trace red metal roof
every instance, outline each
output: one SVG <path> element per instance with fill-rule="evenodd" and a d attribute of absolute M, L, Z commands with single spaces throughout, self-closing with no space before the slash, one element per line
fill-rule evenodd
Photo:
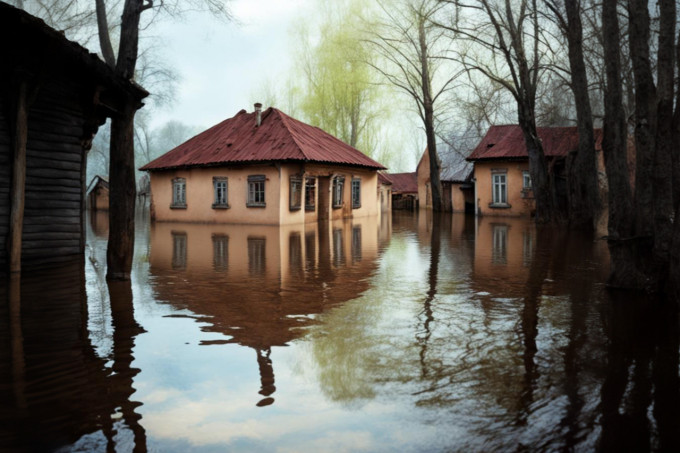
<path fill-rule="evenodd" d="M 392 193 L 418 193 L 417 176 L 415 172 L 409 173 L 403 173 L 387 174 L 392 183 Z"/>
<path fill-rule="evenodd" d="M 222 164 L 249 163 L 269 161 L 300 161 L 347 165 L 378 169 L 386 168 L 359 151 L 320 129 L 301 122 L 271 107 L 262 112 L 260 127 L 256 127 L 256 114 L 242 110 L 233 117 L 223 121 L 192 138 L 140 168 L 147 171 L 206 166 L 217 166 Z"/>
<path fill-rule="evenodd" d="M 491 159 L 507 159 L 528 158 L 524 137 L 519 125 L 503 125 L 499 126 L 491 126 L 484 137 L 467 159 L 468 161 Z M 570 151 L 578 148 L 578 132 L 576 127 L 539 127 L 537 133 L 543 144 L 544 152 L 547 157 L 566 157 Z M 596 147 L 600 150 L 602 137 L 601 129 L 595 129 Z"/>

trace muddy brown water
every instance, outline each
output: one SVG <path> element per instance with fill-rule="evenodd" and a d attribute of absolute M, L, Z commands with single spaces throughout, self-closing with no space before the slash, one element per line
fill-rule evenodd
<path fill-rule="evenodd" d="M 3 278 L 0 297 L 0 451 L 228 451 L 365 452 L 426 451 L 680 451 L 679 319 L 675 307 L 604 288 L 609 256 L 604 242 L 550 230 L 538 231 L 531 222 L 518 219 L 472 218 L 454 214 L 435 221 L 429 216 L 397 213 L 390 219 L 367 219 L 316 225 L 280 227 L 149 223 L 139 214 L 132 282 L 107 284 L 105 276 L 106 219 L 96 215 L 88 225 L 87 255 L 51 269 L 25 271 L 20 280 Z"/>

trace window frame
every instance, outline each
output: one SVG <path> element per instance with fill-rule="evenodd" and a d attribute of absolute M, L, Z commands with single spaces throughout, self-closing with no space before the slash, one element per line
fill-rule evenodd
<path fill-rule="evenodd" d="M 527 170 L 523 170 L 522 174 L 523 178 L 523 190 L 527 191 L 532 189 L 531 179 L 530 172 Z"/>
<path fill-rule="evenodd" d="M 186 194 L 186 178 L 182 177 L 176 177 L 171 180 L 172 188 L 172 197 L 170 207 L 172 209 L 187 209 Z M 181 187 L 179 194 L 177 188 Z"/>
<path fill-rule="evenodd" d="M 291 176 L 289 182 L 289 211 L 296 211 L 301 210 L 302 206 L 302 177 L 298 176 Z"/>
<path fill-rule="evenodd" d="M 226 209 L 230 208 L 228 201 L 228 192 L 229 194 L 228 185 L 228 177 L 215 176 L 213 179 L 213 195 L 214 195 L 212 207 L 214 209 Z M 224 200 L 222 203 L 218 198 L 218 184 L 221 184 L 224 183 Z"/>
<path fill-rule="evenodd" d="M 490 207 L 503 208 L 508 208 L 511 206 L 508 202 L 508 185 L 507 170 L 497 170 L 491 172 L 491 192 L 492 198 L 489 204 Z M 500 197 L 500 200 L 496 197 Z"/>
<path fill-rule="evenodd" d="M 332 205 L 333 209 L 338 209 L 343 207 L 344 201 L 344 188 L 345 176 L 334 176 L 332 183 Z"/>
<path fill-rule="evenodd" d="M 266 207 L 266 175 L 249 175 L 247 178 L 247 192 L 246 207 L 256 207 L 261 208 Z M 259 194 L 261 194 L 261 200 L 257 199 Z M 257 187 L 261 186 L 261 190 Z"/>
<path fill-rule="evenodd" d="M 353 177 L 351 183 L 352 207 L 352 209 L 356 209 L 361 208 L 361 179 L 358 177 Z"/>
<path fill-rule="evenodd" d="M 305 177 L 305 212 L 311 212 L 315 211 L 316 205 L 316 183 L 317 177 Z M 309 203 L 310 199 L 309 193 L 311 192 L 311 204 Z"/>

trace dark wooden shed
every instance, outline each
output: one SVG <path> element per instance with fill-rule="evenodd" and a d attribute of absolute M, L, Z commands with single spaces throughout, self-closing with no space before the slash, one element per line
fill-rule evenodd
<path fill-rule="evenodd" d="M 114 117 L 131 98 L 139 109 L 147 92 L 132 82 L 121 78 L 97 56 L 78 44 L 65 38 L 63 34 L 47 26 L 43 21 L 0 1 L 0 267 L 18 273 L 22 263 L 27 264 L 62 261 L 65 257 L 84 252 L 84 229 L 86 156 L 98 127 L 109 117 Z"/>

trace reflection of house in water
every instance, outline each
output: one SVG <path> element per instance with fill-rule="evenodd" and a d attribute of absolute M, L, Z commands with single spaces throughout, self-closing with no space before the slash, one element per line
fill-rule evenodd
<path fill-rule="evenodd" d="M 139 370 L 132 368 L 134 339 L 140 330 L 133 317 L 131 288 L 129 282 L 115 283 L 110 287 L 113 328 L 113 348 L 111 357 L 98 357 L 88 334 L 88 318 L 83 259 L 77 259 L 50 270 L 25 272 L 20 279 L 11 279 L 8 285 L 0 284 L 0 409 L 0 451 L 53 451 L 75 442 L 87 435 L 103 436 L 95 441 L 107 445 L 107 451 L 114 451 L 117 443 L 124 437 L 127 451 L 146 451 L 145 430 L 139 423 L 141 416 L 134 411 L 141 404 L 130 400 L 134 392 L 133 379 Z"/>
<path fill-rule="evenodd" d="M 179 308 L 188 309 L 200 316 L 205 316 L 206 330 L 227 335 L 229 339 L 208 342 L 204 344 L 236 343 L 255 349 L 261 380 L 260 394 L 265 397 L 258 405 L 272 404 L 275 387 L 271 349 L 275 346 L 283 346 L 301 336 L 316 315 L 335 305 L 356 298 L 369 287 L 366 276 L 375 270 L 382 233 L 390 230 L 379 225 L 377 216 L 350 220 L 282 226 L 203 224 L 154 223 L 151 229 L 150 271 L 153 276 L 152 283 L 159 299 Z"/>

